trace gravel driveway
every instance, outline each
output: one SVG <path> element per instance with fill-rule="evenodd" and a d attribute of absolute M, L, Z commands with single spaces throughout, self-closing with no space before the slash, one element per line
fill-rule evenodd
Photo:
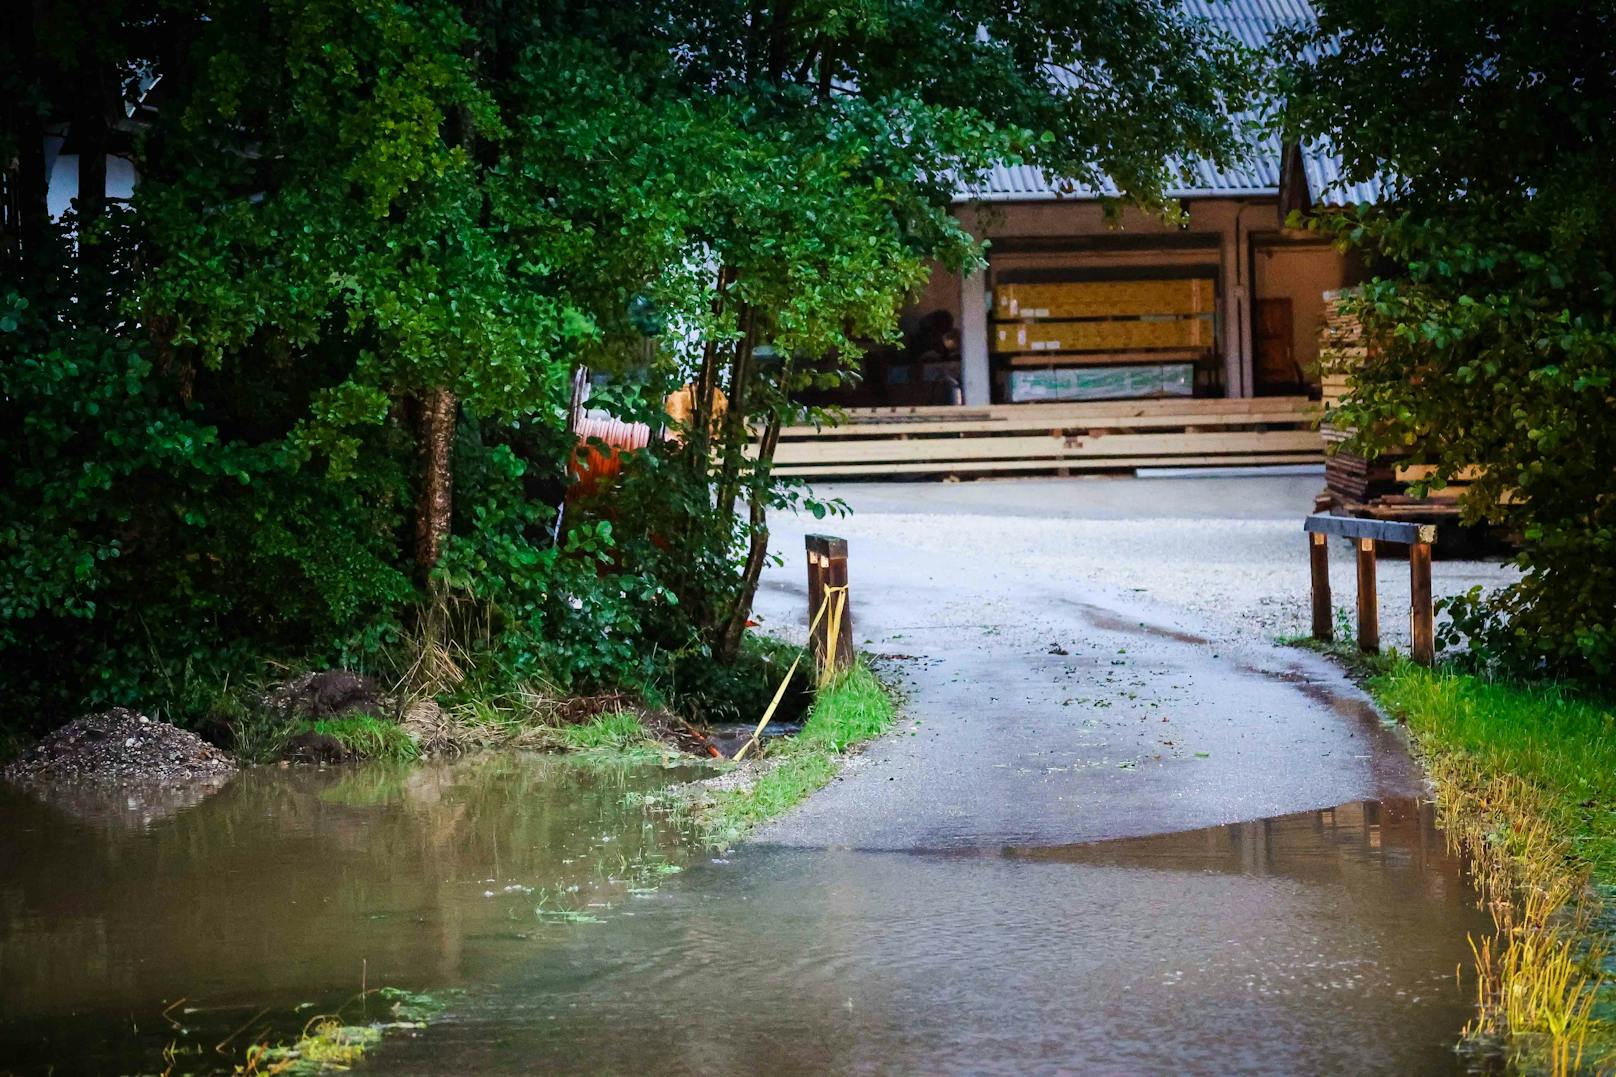
<path fill-rule="evenodd" d="M 786 558 L 785 574 L 802 574 L 801 530 L 821 530 L 850 539 L 850 573 L 857 591 L 859 539 L 907 545 L 917 557 L 956 563 L 966 571 L 1018 569 L 1034 578 L 1060 579 L 1162 607 L 1163 616 L 1180 609 L 1194 615 L 1199 628 L 1224 638 L 1287 637 L 1309 631 L 1309 568 L 1301 521 L 1322 485 L 1322 470 L 1299 474 L 1121 479 L 1093 478 L 1006 480 L 965 483 L 827 484 L 815 488 L 820 497 L 846 499 L 853 515 L 821 522 L 784 517 L 777 521 L 775 549 Z M 1378 569 L 1382 645 L 1407 651 L 1409 584 L 1406 562 L 1382 557 Z M 1442 559 L 1439 534 L 1432 589 L 1438 597 L 1465 592 L 1473 586 L 1496 587 L 1514 578 L 1514 570 L 1496 562 Z M 1331 540 L 1331 578 L 1338 623 L 1351 623 L 1355 591 L 1353 549 L 1349 540 Z"/>

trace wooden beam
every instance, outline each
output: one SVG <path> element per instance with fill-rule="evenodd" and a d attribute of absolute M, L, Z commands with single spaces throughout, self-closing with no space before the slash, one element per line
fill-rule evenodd
<path fill-rule="evenodd" d="M 1215 467 L 1319 464 L 1322 458 L 1316 453 L 1278 453 L 1274 454 L 1240 454 L 1193 457 L 1122 457 L 1111 459 L 968 461 L 941 461 L 879 464 L 831 463 L 777 467 L 773 473 L 785 477 L 871 476 L 906 474 L 982 474 L 1012 472 L 1065 470 L 1089 473 L 1125 471 L 1153 467 Z"/>
<path fill-rule="evenodd" d="M 1321 533 L 1310 534 L 1310 561 L 1312 588 L 1312 635 L 1315 640 L 1330 642 L 1333 638 L 1333 621 L 1330 584 L 1328 570 L 1328 536 Z"/>
<path fill-rule="evenodd" d="M 1378 599 L 1376 583 L 1375 539 L 1365 537 L 1357 539 L 1357 603 L 1358 639 L 1360 650 L 1369 654 L 1379 653 L 1378 624 Z"/>
<path fill-rule="evenodd" d="M 850 596 L 848 592 L 847 543 L 845 539 L 827 535 L 807 535 L 805 541 L 809 562 L 809 621 L 812 626 L 816 615 L 820 618 L 811 635 L 811 644 L 821 673 L 849 670 L 855 659 Z M 820 615 L 820 605 L 829 602 L 824 613 Z M 816 561 L 818 572 L 817 589 L 815 579 Z"/>
<path fill-rule="evenodd" d="M 1006 459 L 1049 459 L 1058 461 L 1127 456 L 1178 456 L 1191 457 L 1221 453 L 1284 452 L 1323 451 L 1315 434 L 1305 431 L 1278 431 L 1117 434 L 1062 436 L 1021 436 L 901 440 L 887 439 L 838 444 L 809 441 L 779 444 L 775 458 L 776 466 L 852 461 L 861 463 Z"/>
<path fill-rule="evenodd" d="M 1111 401 L 1008 404 L 979 406 L 961 405 L 919 405 L 860 407 L 845 408 L 841 411 L 849 420 L 902 418 L 917 419 L 1039 417 L 1056 414 L 1091 415 L 1147 415 L 1187 409 L 1199 413 L 1226 413 L 1260 411 L 1278 408 L 1289 408 L 1313 414 L 1322 414 L 1321 406 L 1305 397 L 1158 399 Z"/>
<path fill-rule="evenodd" d="M 1436 542 L 1436 526 L 1431 524 L 1420 524 L 1334 515 L 1326 513 L 1313 513 L 1304 519 L 1304 531 L 1308 533 L 1332 534 L 1355 539 L 1365 539 L 1403 544 L 1423 543 L 1432 544 Z"/>
<path fill-rule="evenodd" d="M 917 422 L 855 422 L 833 427 L 796 426 L 783 428 L 780 435 L 782 442 L 809 440 L 831 440 L 861 437 L 929 436 L 951 434 L 1000 434 L 1057 429 L 1084 430 L 1097 427 L 1135 429 L 1266 425 L 1271 426 L 1294 426 L 1311 422 L 1311 417 L 1280 409 L 1272 411 L 1234 414 L 1198 414 L 1188 411 L 1170 412 L 1160 415 L 1092 415 L 989 419 L 942 420 Z"/>
<path fill-rule="evenodd" d="M 1435 659 L 1434 618 L 1431 589 L 1431 548 L 1428 543 L 1418 542 L 1411 545 L 1409 553 L 1411 593 L 1411 656 L 1416 663 L 1429 666 L 1433 664 Z"/>

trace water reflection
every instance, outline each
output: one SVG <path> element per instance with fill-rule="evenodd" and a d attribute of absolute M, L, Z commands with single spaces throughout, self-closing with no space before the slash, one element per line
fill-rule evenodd
<path fill-rule="evenodd" d="M 1462 1071 L 1452 1046 L 1469 1013 L 1467 933 L 1488 927 L 1427 809 L 1410 800 L 1360 804 L 1174 835 L 1064 847 L 905 853 L 752 848 L 727 865 L 702 866 L 656 899 L 657 911 L 597 936 L 572 938 L 510 980 L 481 992 L 418 1040 L 390 1043 L 376 1060 L 381 1070 L 405 1073 L 566 1071 L 716 1073 L 900 1072 L 1277 1073 L 1429 1074 Z"/>
<path fill-rule="evenodd" d="M 1451 1046 L 1469 1012 L 1467 933 L 1487 927 L 1426 806 L 1411 800 L 1362 803 L 1179 834 L 1080 845 L 895 852 L 744 847 L 725 861 L 699 860 L 658 890 L 646 884 L 686 860 L 674 826 L 624 804 L 624 794 L 688 775 L 656 768 L 600 770 L 546 758 L 496 756 L 418 768 L 248 771 L 207 800 L 172 815 L 66 810 L 5 790 L 0 801 L 0 1069 L 54 1073 L 156 1071 L 170 1041 L 197 1047 L 182 1068 L 228 1070 L 250 1038 L 293 1031 L 304 1014 L 351 998 L 362 984 L 464 989 L 445 1018 L 418 1036 L 389 1039 L 367 1065 L 378 1072 L 420 1074 L 564 1072 L 1445 1073 L 1461 1068 Z"/>
<path fill-rule="evenodd" d="M 173 1040 L 214 1043 L 267 1007 L 258 1025 L 300 1025 L 299 1004 L 333 1005 L 377 984 L 436 989 L 492 977 L 533 948 L 570 929 L 555 912 L 620 907 L 680 854 L 680 838 L 667 823 L 624 804 L 624 794 L 689 776 L 660 768 L 584 767 L 551 758 L 504 755 L 427 766 L 248 771 L 204 801 L 169 815 L 47 803 L 0 786 L 0 1067 L 110 1073 L 136 1065 L 155 1070 L 162 1047 Z M 173 1014 L 183 1031 L 159 1016 L 169 1002 L 187 999 Z M 240 1050 L 220 1053 L 210 1063 L 228 1070 Z"/>

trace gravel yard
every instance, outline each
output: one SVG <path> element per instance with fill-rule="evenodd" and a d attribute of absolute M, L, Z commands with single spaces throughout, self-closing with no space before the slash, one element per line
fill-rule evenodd
<path fill-rule="evenodd" d="M 968 483 L 827 484 L 816 487 L 818 496 L 843 498 L 855 510 L 848 518 L 827 520 L 815 528 L 850 539 L 850 569 L 856 594 L 859 538 L 906 544 L 918 554 L 969 571 L 990 564 L 1000 570 L 1019 568 L 1030 576 L 1075 579 L 1140 600 L 1193 613 L 1202 627 L 1229 638 L 1273 638 L 1306 633 L 1309 626 L 1309 568 L 1301 523 L 1322 483 L 1321 472 L 1219 477 L 1087 478 L 981 481 Z M 1405 562 L 1382 557 L 1378 567 L 1382 646 L 1408 647 L 1409 580 Z M 1496 562 L 1442 559 L 1439 534 L 1432 589 L 1438 597 L 1509 582 L 1515 571 Z M 1355 589 L 1352 545 L 1346 540 L 1331 540 L 1331 574 L 1338 624 L 1352 617 Z M 800 564 L 801 549 L 784 549 L 783 532 L 780 553 Z"/>

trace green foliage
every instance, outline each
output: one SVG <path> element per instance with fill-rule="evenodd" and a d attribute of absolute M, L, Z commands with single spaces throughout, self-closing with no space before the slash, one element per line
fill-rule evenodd
<path fill-rule="evenodd" d="M 369 715 L 354 714 L 301 722 L 291 731 L 294 736 L 305 732 L 328 736 L 340 743 L 352 756 L 361 759 L 376 759 L 394 761 L 411 761 L 419 757 L 420 751 L 418 744 L 397 722 Z"/>
<path fill-rule="evenodd" d="M 45 725 L 89 705 L 136 704 L 184 721 L 205 716 L 231 671 L 265 662 L 370 668 L 446 612 L 455 647 L 508 684 L 661 684 L 720 714 L 750 674 L 701 687 L 695 664 L 734 660 L 766 550 L 768 509 L 835 510 L 770 475 L 770 454 L 742 451 L 755 434 L 797 414 L 791 393 L 847 378 L 863 348 L 895 333 L 898 309 L 936 262 L 964 268 L 983 252 L 950 211 L 955 190 L 1002 159 L 1088 180 L 1106 172 L 1142 203 L 1159 205 L 1169 158 L 1228 160 L 1238 142 L 1228 122 L 1254 83 L 1249 56 L 1172 5 L 1136 0 L 1009 10 L 985 0 L 839 6 L 664 0 L 653 4 L 332 0 L 211 0 L 198 9 L 135 2 L 84 21 L 50 19 L 33 45 L 52 63 L 5 65 L 9 107 L 0 146 L 27 158 L 43 121 L 79 123 L 69 96 L 78 79 L 104 73 L 133 95 L 147 76 L 162 75 L 161 109 L 140 111 L 135 155 L 141 181 L 129 207 L 82 204 L 64 231 L 0 228 L 0 449 L 12 467 L 0 483 L 0 642 L 12 710 Z M 577 366 L 610 376 L 589 405 L 662 429 L 667 392 L 703 380 L 729 397 L 729 419 L 697 422 L 635 454 L 600 498 L 563 500 L 573 439 L 565 424 Z M 419 478 L 443 428 L 422 401 L 454 399 L 453 519 L 442 556 L 417 556 L 410 535 L 442 515 Z M 89 53 L 56 32 L 97 37 Z"/>
<path fill-rule="evenodd" d="M 281 401 L 240 384 L 237 397 L 208 406 L 175 392 L 175 372 L 158 369 L 119 326 L 77 310 L 62 283 L 46 280 L 26 296 L 11 290 L 0 296 L 9 329 L 0 333 L 0 449 L 11 463 L 0 496 L 0 645 L 6 654 L 7 688 L 17 710 L 43 726 L 89 706 L 143 703 L 182 718 L 207 702 L 216 685 L 259 653 L 304 653 L 335 663 L 368 652 L 390 637 L 399 605 L 411 592 L 394 552 L 406 471 L 397 446 L 379 440 L 366 447 L 363 472 L 337 484 L 287 458 L 277 443 L 243 435 L 251 426 L 274 426 Z"/>
<path fill-rule="evenodd" d="M 760 716 L 759 709 L 768 701 L 785 678 L 799 650 L 767 636 L 750 631 L 733 663 L 715 663 L 708 652 L 699 648 L 669 654 L 664 664 L 657 669 L 651 687 L 662 703 L 694 723 L 706 725 L 755 723 Z M 776 713 L 776 721 L 788 723 L 800 720 L 812 704 L 814 697 L 811 671 L 799 665 Z"/>
<path fill-rule="evenodd" d="M 1336 45 L 1306 57 L 1295 48 L 1288 92 L 1293 130 L 1307 137 L 1326 137 L 1344 153 L 1350 179 L 1384 175 L 1390 192 L 1385 204 L 1322 217 L 1311 224 L 1369 255 L 1381 274 L 1365 285 L 1356 306 L 1373 347 L 1354 373 L 1351 393 L 1335 422 L 1357 427 L 1357 451 L 1413 451 L 1412 461 L 1437 465 L 1436 489 L 1469 465 L 1482 469 L 1462 500 L 1465 517 L 1506 525 L 1522 537 L 1520 583 L 1491 598 L 1470 597 L 1448 607 L 1474 634 L 1479 654 L 1511 670 L 1599 678 L 1616 669 L 1616 192 L 1609 180 L 1616 158 L 1616 95 L 1610 83 L 1610 13 L 1571 1 L 1526 5 L 1510 0 L 1439 4 L 1328 0 L 1317 32 L 1296 45 Z"/>

